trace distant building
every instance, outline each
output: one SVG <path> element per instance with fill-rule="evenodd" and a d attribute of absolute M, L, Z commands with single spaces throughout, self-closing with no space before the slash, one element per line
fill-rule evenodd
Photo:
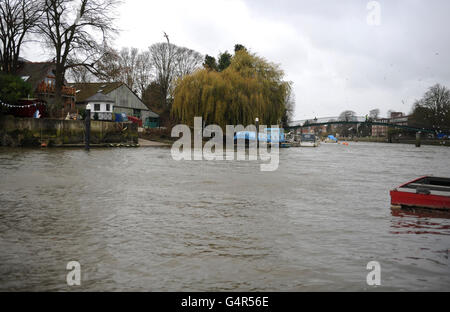
<path fill-rule="evenodd" d="M 154 125 L 156 121 L 159 126 L 159 115 L 151 111 L 133 91 L 125 84 L 121 82 L 117 82 L 107 83 L 102 82 L 98 83 L 74 83 L 69 85 L 75 89 L 76 99 L 76 106 L 80 108 L 85 108 L 86 104 L 97 94 L 103 94 L 113 101 L 112 105 L 114 113 L 124 113 L 128 116 L 136 117 L 148 124 L 152 122 Z"/>
<path fill-rule="evenodd" d="M 392 112 L 390 118 L 380 118 L 374 121 L 389 124 L 403 125 L 406 126 L 408 125 L 409 116 L 404 115 L 402 112 Z M 376 125 L 372 125 L 372 136 L 377 137 L 387 137 L 388 133 L 388 126 Z"/>
<path fill-rule="evenodd" d="M 34 97 L 41 101 L 48 102 L 54 98 L 55 94 L 55 64 L 51 62 L 30 62 L 22 59 L 22 62 L 16 74 L 18 76 L 31 85 L 34 93 Z M 62 108 L 67 112 L 75 110 L 75 89 L 68 87 L 66 82 L 62 90 L 62 95 L 64 103 Z"/>

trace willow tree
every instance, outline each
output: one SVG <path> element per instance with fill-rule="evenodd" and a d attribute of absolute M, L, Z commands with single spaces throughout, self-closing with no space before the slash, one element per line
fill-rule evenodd
<path fill-rule="evenodd" d="M 283 80 L 285 74 L 277 65 L 270 63 L 262 58 L 250 53 L 246 49 L 241 49 L 231 58 L 231 63 L 225 70 L 218 72 L 205 69 L 199 70 L 178 80 L 174 92 L 174 102 L 172 108 L 172 116 L 186 124 L 192 124 L 194 117 L 202 117 L 206 124 L 217 124 L 221 126 L 241 124 L 245 126 L 254 123 L 257 116 L 261 123 L 267 125 L 279 124 L 287 111 L 287 100 L 291 87 L 290 83 Z"/>

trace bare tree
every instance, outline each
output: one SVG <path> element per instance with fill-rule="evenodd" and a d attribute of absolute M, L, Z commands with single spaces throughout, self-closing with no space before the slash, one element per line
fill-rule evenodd
<path fill-rule="evenodd" d="M 152 64 L 149 50 L 141 53 L 135 48 L 124 48 L 119 52 L 111 47 L 106 47 L 102 57 L 96 66 L 98 72 L 96 76 L 100 79 L 109 82 L 122 82 L 126 84 L 141 97 L 145 90 L 151 82 L 152 72 Z"/>
<path fill-rule="evenodd" d="M 414 103 L 413 111 L 411 121 L 413 124 L 432 128 L 438 130 L 450 130 L 450 90 L 440 84 L 436 84 L 428 89 L 422 98 Z"/>
<path fill-rule="evenodd" d="M 346 110 L 339 115 L 338 121 L 345 122 L 350 122 L 355 121 L 357 120 L 355 112 L 350 110 Z M 346 124 L 341 124 L 343 125 L 339 125 L 337 129 L 342 136 L 347 137 L 351 135 L 356 133 L 355 128 L 356 127 Z"/>
<path fill-rule="evenodd" d="M 188 75 L 194 72 L 198 68 L 202 65 L 203 59 L 203 55 L 196 51 L 183 47 L 177 47 L 176 56 L 176 77 L 182 77 Z"/>
<path fill-rule="evenodd" d="M 20 52 L 22 46 L 25 42 L 29 34 L 36 26 L 39 19 L 42 14 L 41 7 L 41 0 L 0 0 L 0 39 L 1 43 L 0 48 L 0 66 L 2 70 L 7 73 L 13 73 L 18 69 Z"/>
<path fill-rule="evenodd" d="M 369 112 L 369 117 L 373 120 L 374 120 L 378 119 L 380 114 L 380 110 L 378 109 L 374 109 Z"/>
<path fill-rule="evenodd" d="M 149 51 L 144 51 L 138 55 L 136 63 L 136 85 L 139 91 L 139 94 L 142 98 L 146 89 L 150 85 L 152 77 L 152 71 L 153 67 L 151 61 L 151 56 Z"/>
<path fill-rule="evenodd" d="M 164 33 L 167 43 L 156 43 L 149 47 L 150 57 L 154 72 L 156 85 L 158 85 L 160 89 L 160 94 L 164 102 L 163 106 L 169 109 L 169 98 L 170 94 L 173 89 L 175 80 L 181 77 L 192 73 L 193 71 L 201 66 L 204 57 L 199 53 L 193 50 L 171 44 L 168 35 Z"/>
<path fill-rule="evenodd" d="M 89 83 L 94 81 L 95 79 L 95 75 L 93 75 L 91 71 L 86 68 L 86 67 L 81 66 L 79 67 L 74 67 L 70 69 L 66 75 L 67 76 L 69 77 L 70 81 L 72 81 L 76 83 Z"/>
<path fill-rule="evenodd" d="M 98 61 L 104 44 L 116 30 L 113 25 L 114 18 L 113 13 L 118 3 L 117 0 L 44 0 L 43 8 L 44 16 L 43 21 L 39 24 L 39 28 L 44 38 L 46 45 L 54 50 L 55 74 L 55 102 L 58 104 L 62 103 L 62 89 L 64 82 L 65 74 L 67 70 L 75 67 L 83 67 L 95 73 L 95 65 Z"/>
<path fill-rule="evenodd" d="M 134 92 L 135 90 L 136 74 L 137 60 L 139 52 L 137 48 L 122 48 L 121 52 L 120 50 L 119 66 L 121 70 L 120 75 L 120 81 L 125 82 Z"/>
<path fill-rule="evenodd" d="M 343 112 L 339 115 L 339 121 L 348 121 L 346 122 L 352 121 L 356 121 L 356 114 L 355 112 L 350 110 L 347 110 Z"/>
<path fill-rule="evenodd" d="M 121 57 L 119 52 L 113 48 L 107 45 L 105 45 L 102 52 L 102 56 L 95 66 L 97 70 L 96 75 L 99 79 L 104 81 L 109 82 L 121 81 L 122 70 L 121 65 Z"/>
<path fill-rule="evenodd" d="M 160 88 L 160 93 L 162 97 L 164 103 L 162 103 L 164 107 L 169 108 L 169 100 L 168 102 L 169 93 L 173 86 L 173 81 L 176 76 L 176 67 L 177 47 L 170 43 L 168 35 L 165 32 L 164 34 L 168 43 L 157 43 L 150 46 L 149 51 L 151 56 L 152 64 L 155 70 L 155 78 L 157 83 Z"/>

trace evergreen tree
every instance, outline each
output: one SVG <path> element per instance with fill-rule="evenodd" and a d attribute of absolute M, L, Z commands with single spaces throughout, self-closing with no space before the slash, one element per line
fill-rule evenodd
<path fill-rule="evenodd" d="M 216 60 L 214 57 L 207 55 L 205 56 L 205 60 L 203 64 L 204 68 L 209 70 L 213 70 L 217 71 L 218 67 Z"/>
<path fill-rule="evenodd" d="M 232 55 L 226 51 L 225 52 L 220 54 L 218 60 L 218 71 L 220 72 L 224 70 L 229 67 L 231 63 Z"/>

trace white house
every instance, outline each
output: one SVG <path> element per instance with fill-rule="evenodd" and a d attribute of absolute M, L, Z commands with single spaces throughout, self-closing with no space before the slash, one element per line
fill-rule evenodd
<path fill-rule="evenodd" d="M 114 113 L 124 113 L 128 116 L 133 116 L 142 120 L 144 124 L 150 124 L 154 123 L 159 124 L 159 115 L 151 111 L 136 94 L 125 84 L 121 82 L 100 82 L 98 83 L 75 83 L 70 85 L 71 87 L 76 89 L 76 106 L 80 108 L 86 106 L 87 102 L 90 98 L 98 93 L 104 94 L 114 100 Z"/>
<path fill-rule="evenodd" d="M 99 120 L 113 120 L 112 116 L 114 108 L 115 101 L 106 95 L 102 93 L 97 93 L 86 100 L 87 105 L 90 105 L 91 109 L 91 119 L 95 119 L 95 115 L 97 114 Z"/>

